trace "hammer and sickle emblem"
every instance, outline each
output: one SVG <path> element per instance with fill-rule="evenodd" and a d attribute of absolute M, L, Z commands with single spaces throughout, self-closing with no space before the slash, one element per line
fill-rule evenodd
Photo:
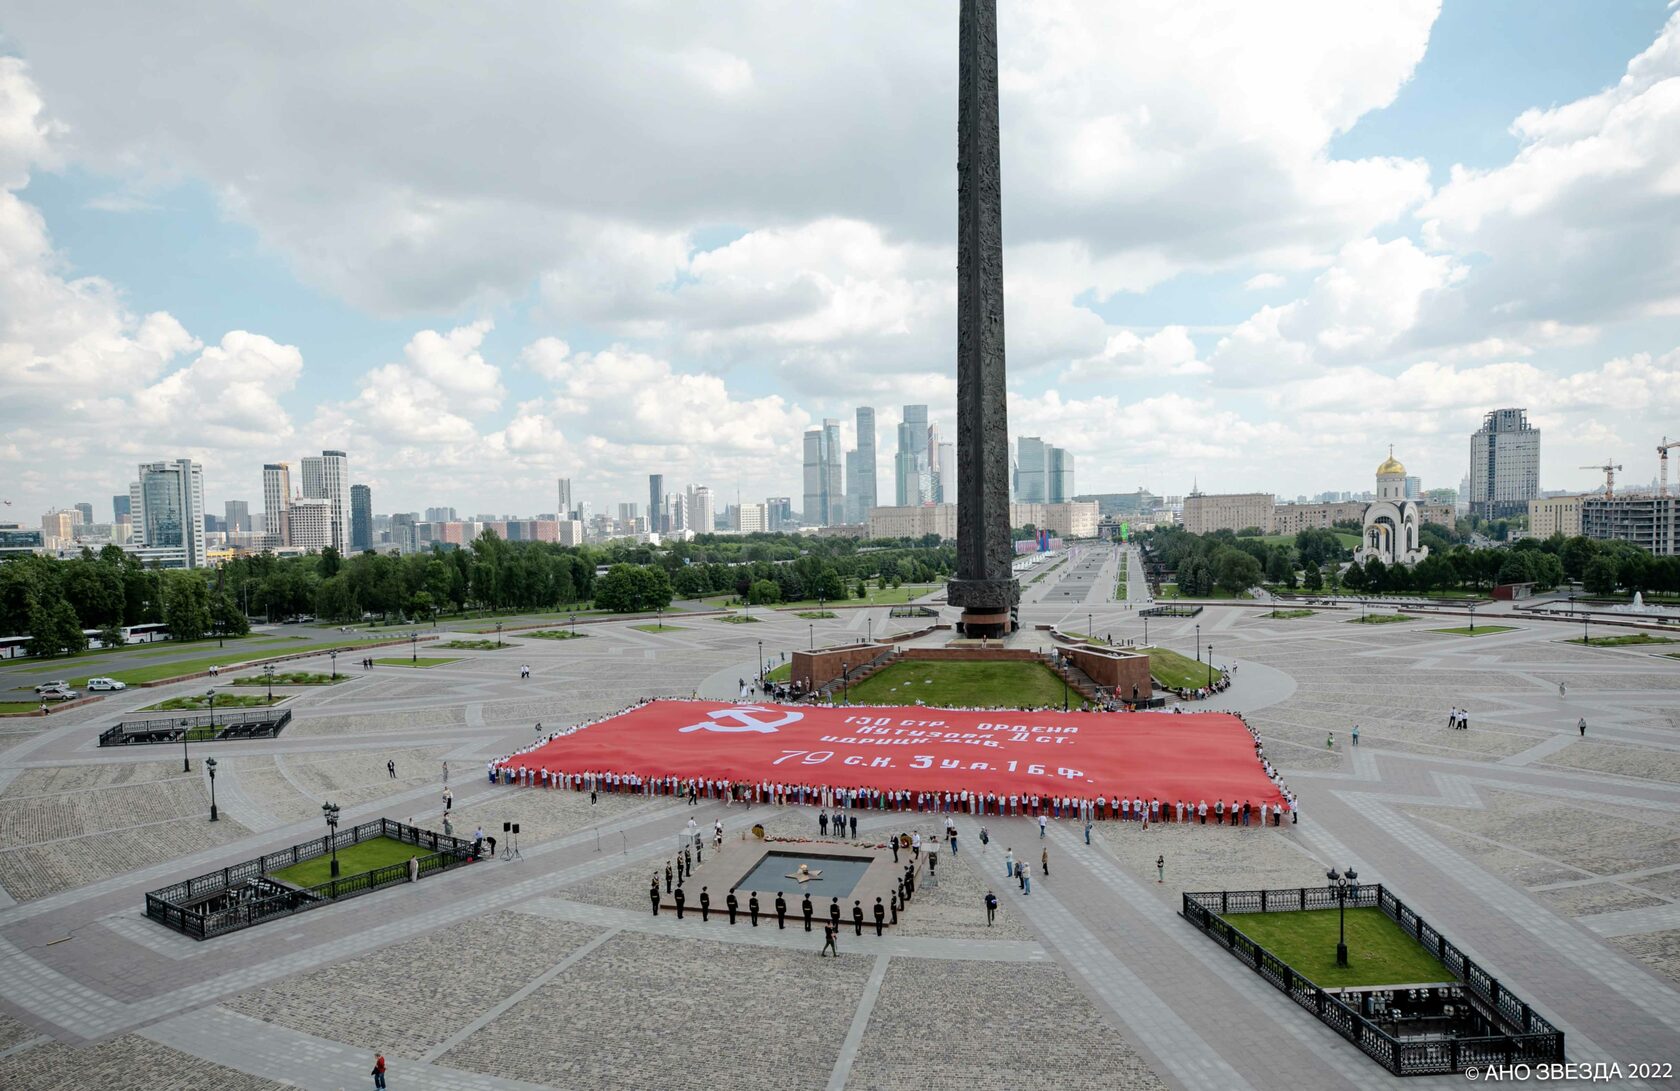
<path fill-rule="evenodd" d="M 713 722 L 701 722 L 678 728 L 680 733 L 703 731 L 726 733 L 752 732 L 761 733 L 775 733 L 779 727 L 796 722 L 804 718 L 800 712 L 783 712 L 780 718 L 772 721 L 761 720 L 750 714 L 755 713 L 771 714 L 771 710 L 758 706 L 749 705 L 716 710 L 707 714 Z M 719 722 L 724 720 L 733 721 L 727 724 Z"/>

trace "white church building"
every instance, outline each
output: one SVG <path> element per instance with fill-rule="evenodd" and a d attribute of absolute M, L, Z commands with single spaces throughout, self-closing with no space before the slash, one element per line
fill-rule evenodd
<path fill-rule="evenodd" d="M 1368 506 L 1363 517 L 1362 544 L 1355 552 L 1355 560 L 1362 565 L 1375 557 L 1387 565 L 1415 565 L 1428 555 L 1428 547 L 1419 543 L 1421 519 L 1418 503 L 1405 497 L 1406 468 L 1394 458 L 1391 446 L 1389 456 L 1376 470 L 1377 499 Z"/>

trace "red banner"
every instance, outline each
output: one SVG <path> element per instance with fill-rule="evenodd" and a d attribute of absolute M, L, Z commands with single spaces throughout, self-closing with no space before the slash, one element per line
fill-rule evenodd
<path fill-rule="evenodd" d="M 1259 765 L 1253 736 L 1238 717 L 1220 712 L 1191 714 L 964 711 L 920 707 L 842 707 L 659 700 L 573 732 L 501 763 L 510 768 L 572 773 L 610 773 L 796 785 L 1094 798 L 1099 795 L 1215 802 L 1280 803 L 1283 795 Z"/>

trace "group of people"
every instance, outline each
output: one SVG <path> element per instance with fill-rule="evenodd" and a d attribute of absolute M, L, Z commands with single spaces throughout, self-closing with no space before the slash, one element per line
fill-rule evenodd
<path fill-rule="evenodd" d="M 1455 706 L 1450 710 L 1449 719 L 1449 728 L 1457 730 L 1468 730 L 1468 711 Z"/>

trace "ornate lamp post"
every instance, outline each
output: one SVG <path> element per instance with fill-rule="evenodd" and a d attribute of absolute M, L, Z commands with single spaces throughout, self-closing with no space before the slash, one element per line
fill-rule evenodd
<path fill-rule="evenodd" d="M 1348 967 L 1348 952 L 1345 940 L 1345 902 L 1349 885 L 1357 882 L 1357 872 L 1350 865 L 1343 874 L 1334 868 L 1327 872 L 1327 877 L 1337 894 L 1339 913 L 1339 941 L 1337 947 L 1337 966 Z"/>
<path fill-rule="evenodd" d="M 269 664 L 264 667 L 264 672 L 267 683 L 267 696 L 269 704 L 273 704 L 273 696 L 272 689 L 274 674 L 274 668 L 273 664 Z"/>
<path fill-rule="evenodd" d="M 872 616 L 866 618 L 866 626 L 867 638 L 870 643 L 873 643 L 872 632 Z"/>
<path fill-rule="evenodd" d="M 183 718 L 180 725 L 182 729 L 181 739 L 183 744 L 183 772 L 190 772 L 190 761 L 188 755 L 188 737 L 191 727 L 191 722 L 188 718 Z"/>
<path fill-rule="evenodd" d="M 575 637 L 576 614 L 573 613 L 569 615 L 570 630 L 573 637 Z"/>
<path fill-rule="evenodd" d="M 809 648 L 814 651 L 814 622 L 808 625 L 809 633 Z"/>
<path fill-rule="evenodd" d="M 843 661 L 842 665 L 843 685 L 843 704 L 849 705 L 849 664 Z"/>
<path fill-rule="evenodd" d="M 1143 615 L 1144 629 L 1144 634 L 1143 643 L 1145 647 L 1149 645 L 1147 633 L 1148 621 L 1148 615 Z"/>
<path fill-rule="evenodd" d="M 1195 625 L 1195 633 L 1196 657 L 1198 661 L 1201 659 L 1199 632 L 1199 623 Z"/>
<path fill-rule="evenodd" d="M 761 682 L 765 674 L 763 654 L 762 640 L 758 641 L 758 676 Z"/>
<path fill-rule="evenodd" d="M 210 720 L 210 727 L 214 730 L 214 702 L 216 695 L 214 688 L 206 692 L 206 696 Z"/>
<path fill-rule="evenodd" d="M 1475 619 L 1475 612 L 1476 604 L 1473 602 L 1469 604 L 1470 623 L 1469 628 L 1471 633 L 1474 633 Z"/>
<path fill-rule="evenodd" d="M 1087 641 L 1095 641 L 1094 630 L 1093 614 L 1088 612 L 1088 622 L 1086 636 Z"/>
<path fill-rule="evenodd" d="M 1212 678 L 1212 646 L 1210 641 L 1207 646 L 1207 656 L 1208 686 L 1211 690 Z"/>
<path fill-rule="evenodd" d="M 322 812 L 329 830 L 328 840 L 332 856 L 330 870 L 330 876 L 335 879 L 339 877 L 340 869 L 336 853 L 336 830 L 339 823 L 340 807 L 329 801 L 323 804 Z"/>
<path fill-rule="evenodd" d="M 338 653 L 336 649 L 329 652 L 330 661 L 331 661 L 332 680 L 336 683 L 336 661 Z"/>
<path fill-rule="evenodd" d="M 418 631 L 411 631 L 410 637 L 411 641 L 411 665 L 417 665 L 417 645 Z"/>
<path fill-rule="evenodd" d="M 210 821 L 215 822 L 219 820 L 217 805 L 215 799 L 215 780 L 217 761 L 214 757 L 210 757 L 205 760 L 205 766 L 208 772 L 210 780 Z"/>
<path fill-rule="evenodd" d="M 500 648 L 503 646 L 502 637 L 502 633 L 503 623 L 499 622 L 496 624 L 497 642 L 497 647 Z"/>

